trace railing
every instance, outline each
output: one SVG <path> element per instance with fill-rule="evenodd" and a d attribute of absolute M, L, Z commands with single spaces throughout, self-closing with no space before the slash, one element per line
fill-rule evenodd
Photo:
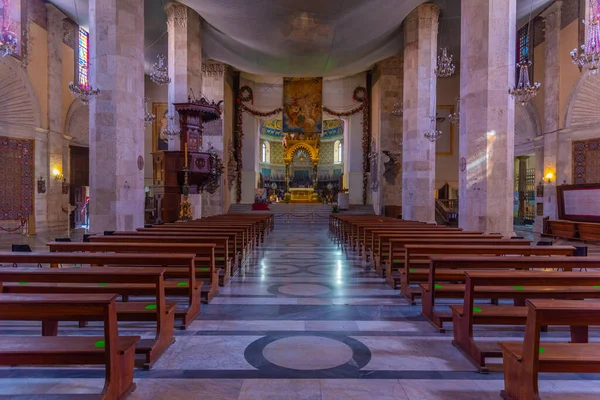
<path fill-rule="evenodd" d="M 454 224 L 458 221 L 458 200 L 454 199 L 435 199 L 435 204 L 436 212 L 442 219 L 445 225 Z"/>

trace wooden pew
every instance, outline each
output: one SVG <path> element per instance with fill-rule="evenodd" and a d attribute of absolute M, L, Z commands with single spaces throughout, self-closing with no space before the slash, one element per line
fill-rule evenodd
<path fill-rule="evenodd" d="M 428 267 L 424 272 L 422 268 L 414 268 L 413 262 L 409 262 L 409 274 L 414 277 L 414 281 L 424 281 L 428 283 L 419 285 L 422 302 L 422 315 L 427 319 L 441 332 L 445 332 L 444 323 L 452 320 L 450 311 L 435 311 L 436 298 L 455 299 L 464 297 L 465 270 L 470 267 L 480 270 L 493 269 L 499 268 L 490 255 L 500 256 L 505 255 L 538 256 L 572 256 L 575 248 L 571 246 L 484 246 L 480 245 L 466 246 L 462 245 L 456 246 L 406 245 L 407 252 L 426 252 L 431 256 L 429 260 L 422 264 Z M 548 259 L 539 260 L 532 258 L 525 260 L 515 260 L 516 264 L 508 264 L 505 269 L 529 269 L 529 265 L 538 265 Z M 477 256 L 484 257 L 485 262 L 479 262 L 475 265 L 464 262 L 465 258 L 472 259 L 468 256 Z M 434 249 L 438 254 L 433 256 Z M 530 260 L 533 264 L 528 264 Z"/>
<path fill-rule="evenodd" d="M 196 317 L 200 311 L 200 296 L 202 283 L 195 280 L 195 254 L 175 254 L 137 253 L 133 254 L 121 253 L 54 253 L 46 252 L 24 253 L 0 252 L 0 263 L 37 264 L 37 263 L 48 264 L 56 269 L 61 264 L 88 264 L 96 266 L 110 265 L 116 267 L 158 267 L 186 267 L 189 271 L 187 282 L 164 282 L 166 296 L 178 296 L 187 297 L 188 301 L 187 307 L 177 308 L 174 318 L 181 319 L 182 323 L 181 329 L 185 329 Z M 132 281 L 130 289 L 133 296 L 142 296 L 147 295 L 151 296 L 155 294 L 151 287 L 136 284 Z"/>
<path fill-rule="evenodd" d="M 104 321 L 104 334 L 100 336 L 36 337 L 17 337 L 3 336 L 0 340 L 0 365 L 6 366 L 95 365 L 103 365 L 105 369 L 105 385 L 98 398 L 104 400 L 113 400 L 124 399 L 137 387 L 133 381 L 134 369 L 135 344 L 141 338 L 137 336 L 119 336 L 117 327 L 116 294 L 52 295 L 35 295 L 0 294 L 0 320 L 20 320 L 37 321 L 50 319 L 59 320 L 78 318 L 100 320 Z"/>
<path fill-rule="evenodd" d="M 211 299 L 218 294 L 218 272 L 215 266 L 215 254 L 214 252 L 215 244 L 211 243 L 191 244 L 181 243 L 177 244 L 169 243 L 125 243 L 81 242 L 51 242 L 47 244 L 50 252 L 76 252 L 99 253 L 111 252 L 118 253 L 149 253 L 172 254 L 181 253 L 186 254 L 193 253 L 197 254 L 194 260 L 195 268 L 195 276 L 196 280 L 210 282 L 207 294 L 207 298 Z M 184 278 L 189 278 L 190 272 L 187 267 L 181 267 L 179 268 L 167 268 L 165 272 L 165 278 L 170 279 L 175 278 L 179 279 Z"/>
<path fill-rule="evenodd" d="M 386 275 L 386 280 L 395 287 L 400 281 L 401 289 L 409 301 L 414 302 L 414 296 L 419 295 L 419 291 L 413 292 L 409 291 L 409 286 L 410 282 L 403 280 L 399 273 L 395 274 L 393 268 L 403 268 L 405 260 L 405 245 L 410 244 L 450 245 L 501 245 L 524 246 L 531 246 L 531 241 L 523 239 L 492 239 L 485 235 L 478 236 L 467 238 L 456 238 L 452 235 L 445 238 L 434 239 L 427 236 L 419 237 L 413 236 L 413 238 L 391 238 L 389 242 L 390 249 L 385 267 Z"/>
<path fill-rule="evenodd" d="M 179 244 L 210 244 L 215 245 L 214 249 L 215 259 L 215 271 L 210 271 L 207 277 L 211 280 L 206 285 L 201 288 L 201 296 L 206 302 L 210 302 L 214 296 L 218 293 L 219 272 L 219 268 L 226 268 L 227 264 L 231 265 L 227 256 L 227 250 L 229 246 L 227 237 L 218 236 L 205 237 L 207 236 L 181 236 L 174 234 L 158 235 L 133 232 L 129 235 L 89 236 L 90 243 L 156 243 Z M 196 274 L 202 272 L 196 270 Z"/>
<path fill-rule="evenodd" d="M 144 355 L 145 359 L 143 367 L 149 369 L 174 341 L 174 319 L 177 303 L 172 302 L 166 303 L 163 277 L 164 269 L 160 268 L 63 268 L 59 269 L 37 268 L 0 269 L 0 287 L 7 293 L 29 294 L 33 295 L 42 294 L 97 294 L 114 293 L 125 296 L 135 293 L 135 285 L 143 285 L 148 287 L 147 292 L 153 291 L 154 301 L 116 303 L 117 317 L 119 321 L 150 321 L 156 323 L 156 334 L 154 339 L 143 339 L 137 342 L 135 353 Z M 56 336 L 58 332 L 58 320 L 52 321 L 45 320 L 42 326 L 42 335 L 47 336 Z M 80 321 L 76 318 L 60 320 L 67 321 Z M 87 320 L 102 321 L 101 319 L 88 318 Z"/>
<path fill-rule="evenodd" d="M 220 262 L 226 260 L 222 257 L 227 257 L 231 259 L 230 272 L 230 276 L 234 275 L 238 272 L 241 265 L 250 253 L 250 243 L 246 241 L 247 234 L 246 230 L 242 228 L 214 229 L 205 229 L 201 228 L 195 229 L 184 229 L 156 227 L 154 228 L 139 228 L 135 231 L 117 231 L 113 235 L 130 235 L 143 234 L 147 236 L 175 235 L 188 236 L 203 236 L 207 237 L 220 236 L 227 236 L 229 240 L 229 247 L 227 256 L 218 257 Z M 226 269 L 224 266 L 220 276 L 220 283 L 222 286 L 227 283 L 229 279 L 225 279 Z"/>
<path fill-rule="evenodd" d="M 489 239 L 502 239 L 501 235 L 485 235 L 481 232 L 469 231 L 453 231 L 431 232 L 400 233 L 388 230 L 373 230 L 371 232 L 373 239 L 372 259 L 374 268 L 379 272 L 381 276 L 385 276 L 386 271 L 382 270 L 389 258 L 390 244 L 390 239 L 397 239 L 416 238 L 422 236 L 434 239 L 441 238 L 481 238 L 482 236 Z"/>
<path fill-rule="evenodd" d="M 474 324 L 497 325 L 525 325 L 527 312 L 524 306 L 497 306 L 475 305 L 474 298 L 499 298 L 514 299 L 516 304 L 524 304 L 525 300 L 533 298 L 548 298 L 578 300 L 590 298 L 600 298 L 600 290 L 595 287 L 600 281 L 600 272 L 582 272 L 510 271 L 466 271 L 466 281 L 463 305 L 451 305 L 454 334 L 453 344 L 482 372 L 488 372 L 485 358 L 502 356 L 501 348 L 495 343 L 476 341 L 473 334 Z M 591 268 L 600 268 L 600 258 L 568 257 L 551 257 L 545 259 L 546 268 Z M 496 257 L 500 259 L 507 259 L 510 257 Z"/>
<path fill-rule="evenodd" d="M 538 387 L 538 376 L 540 372 L 589 373 L 600 373 L 600 343 L 588 343 L 588 326 L 600 325 L 600 303 L 571 300 L 527 300 L 527 315 L 524 342 L 500 342 L 504 366 L 504 389 L 501 393 L 502 398 L 509 400 L 523 400 L 540 399 Z M 566 325 L 571 327 L 571 343 L 540 343 L 540 334 L 542 327 L 549 325 Z M 565 393 L 565 399 L 570 397 Z"/>

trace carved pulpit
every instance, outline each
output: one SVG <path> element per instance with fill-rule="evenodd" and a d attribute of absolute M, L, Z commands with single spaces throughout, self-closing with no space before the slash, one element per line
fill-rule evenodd
<path fill-rule="evenodd" d="M 202 152 L 202 124 L 220 118 L 220 103 L 209 102 L 203 98 L 197 101 L 189 98 L 187 103 L 174 103 L 175 108 L 179 115 L 180 129 L 180 151 L 159 151 L 153 153 L 153 184 L 152 188 L 157 210 L 157 223 L 166 222 L 173 222 L 178 220 L 182 193 L 185 185 L 189 194 L 196 194 L 205 189 L 212 193 L 219 185 L 219 179 L 223 169 L 221 161 L 214 152 Z M 184 168 L 185 162 L 185 150 L 186 144 L 188 151 L 188 178 L 186 186 Z"/>

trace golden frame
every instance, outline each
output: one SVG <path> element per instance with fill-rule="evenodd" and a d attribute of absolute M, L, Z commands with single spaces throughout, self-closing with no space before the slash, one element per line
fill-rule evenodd
<path fill-rule="evenodd" d="M 168 103 L 160 103 L 152 102 L 152 113 L 156 116 L 152 123 L 152 152 L 163 150 L 158 148 L 158 142 L 160 135 L 161 124 L 164 124 L 163 117 L 168 111 Z"/>

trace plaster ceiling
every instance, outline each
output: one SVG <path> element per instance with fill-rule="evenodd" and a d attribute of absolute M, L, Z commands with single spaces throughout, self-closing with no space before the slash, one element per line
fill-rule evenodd
<path fill-rule="evenodd" d="M 195 10 L 204 18 L 203 31 L 203 51 L 204 57 L 227 63 L 243 71 L 263 75 L 288 76 L 320 76 L 349 75 L 369 69 L 375 62 L 398 53 L 402 48 L 401 23 L 409 12 L 426 0 L 180 0 Z M 166 0 L 145 0 L 145 58 L 147 72 L 158 54 L 167 54 L 166 14 L 163 10 Z M 442 9 L 440 25 L 440 45 L 449 46 L 457 62 L 460 49 L 460 0 L 435 0 Z M 88 0 L 50 0 L 85 28 L 89 25 Z M 531 8 L 535 14 L 553 0 L 517 0 L 518 26 L 526 24 Z"/>

